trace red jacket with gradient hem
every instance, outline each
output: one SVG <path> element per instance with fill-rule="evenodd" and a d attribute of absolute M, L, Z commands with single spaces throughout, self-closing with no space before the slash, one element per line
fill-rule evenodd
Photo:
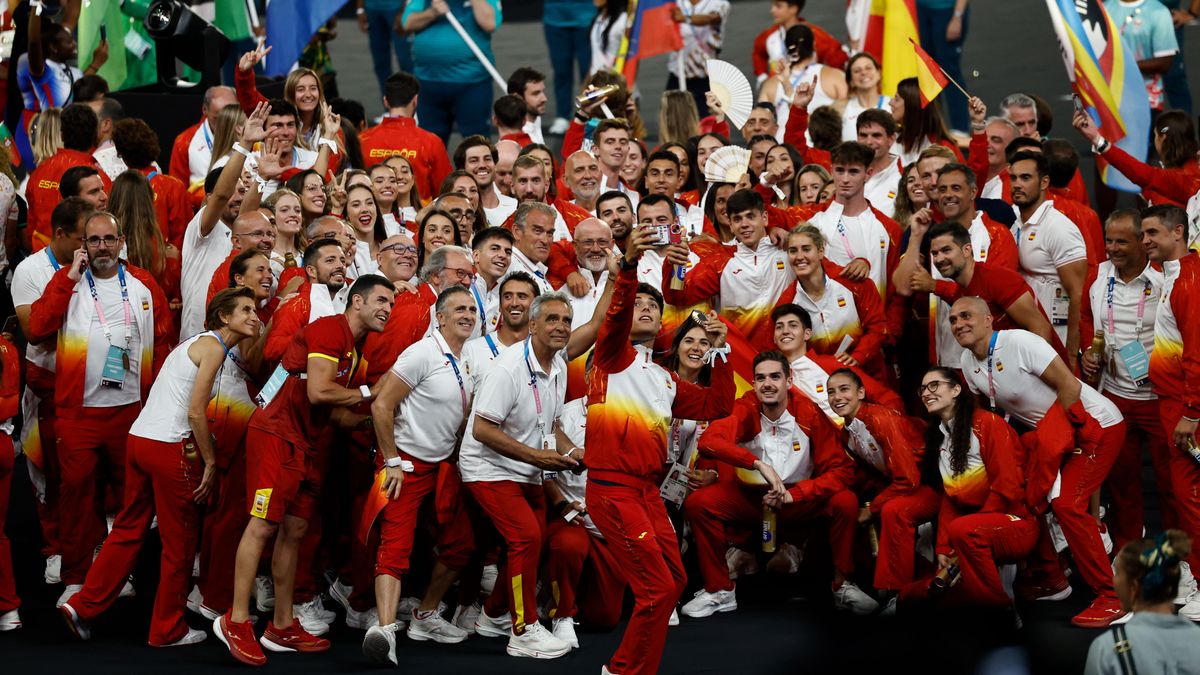
<path fill-rule="evenodd" d="M 848 354 L 875 377 L 881 377 L 885 369 L 882 357 L 882 348 L 888 337 L 888 327 L 883 305 L 875 286 L 869 279 L 856 282 L 843 277 L 843 267 L 825 258 L 822 262 L 826 275 L 849 289 L 858 312 L 860 332 L 851 336 L 854 344 Z M 836 342 L 831 345 L 814 345 L 810 340 L 810 350 L 822 354 L 833 355 L 843 338 L 840 334 L 834 338 Z M 798 284 L 792 284 L 778 299 L 776 306 L 795 302 Z M 774 346 L 762 346 L 763 349 L 770 349 Z"/>
<path fill-rule="evenodd" d="M 667 437 L 672 419 L 717 420 L 728 415 L 733 407 L 734 387 L 732 367 L 719 359 L 713 368 L 711 387 L 702 387 L 680 380 L 676 375 L 653 362 L 650 349 L 632 344 L 630 339 L 638 280 L 636 269 L 622 269 L 619 273 L 611 303 L 594 348 L 592 368 L 588 374 L 588 422 L 586 434 L 587 461 L 590 479 L 609 480 L 625 484 L 632 478 L 641 481 L 650 480 L 661 473 L 667 460 Z"/>
<path fill-rule="evenodd" d="M 1017 518 L 1028 518 L 1025 470 L 1025 447 L 1011 426 L 1002 418 L 988 411 L 976 409 L 972 423 L 972 429 L 978 441 L 983 465 L 982 469 L 964 472 L 943 483 L 945 495 L 942 499 L 938 519 L 938 535 L 936 549 L 937 554 L 949 555 L 952 551 L 948 540 L 949 524 L 958 517 L 978 513 L 1002 513 Z"/>
<path fill-rule="evenodd" d="M 1184 416 L 1200 417 L 1200 254 L 1190 252 L 1178 261 L 1180 269 L 1159 309 L 1160 315 L 1155 326 L 1155 343 L 1150 359 L 1149 374 L 1158 396 L 1179 401 L 1185 407 Z M 1174 325 L 1163 319 L 1174 317 Z M 1168 317 L 1161 316 L 1169 311 Z"/>
<path fill-rule="evenodd" d="M 1043 514 L 1049 507 L 1048 497 L 1066 456 L 1074 451 L 1076 444 L 1076 434 L 1067 412 L 1056 402 L 1051 407 L 1036 428 L 1021 435 L 1020 439 L 1026 454 L 1025 470 L 1027 479 L 1025 491 L 1025 505 L 1035 514 Z"/>
<path fill-rule="evenodd" d="M 881 513 L 883 506 L 892 499 L 910 494 L 920 485 L 920 474 L 919 465 L 924 448 L 923 434 L 914 421 L 897 410 L 877 404 L 864 402 L 860 406 L 855 420 L 861 420 L 872 437 L 880 444 L 886 467 L 886 475 L 850 451 L 850 455 L 855 466 L 855 485 L 860 486 L 871 483 L 886 482 L 887 486 L 877 493 L 871 501 L 870 511 L 877 516 Z M 838 432 L 848 449 L 849 431 L 844 428 Z"/>
<path fill-rule="evenodd" d="M 808 436 L 812 455 L 812 477 L 789 486 L 788 490 L 796 503 L 809 503 L 823 501 L 852 485 L 854 480 L 854 463 L 839 445 L 836 430 L 825 414 L 795 388 L 788 390 L 788 411 L 795 420 L 799 429 Z M 741 446 L 755 438 L 761 430 L 761 406 L 754 391 L 748 391 L 734 403 L 732 415 L 711 424 L 700 439 L 698 447 L 702 454 L 743 469 L 750 469 L 758 458 Z"/>

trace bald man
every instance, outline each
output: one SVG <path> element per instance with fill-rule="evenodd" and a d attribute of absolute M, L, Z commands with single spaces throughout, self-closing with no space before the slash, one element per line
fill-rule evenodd
<path fill-rule="evenodd" d="M 257 249 L 269 258 L 274 247 L 276 236 L 276 228 L 262 211 L 257 209 L 238 215 L 231 228 L 230 242 L 232 246 L 232 251 L 216 270 L 207 289 L 206 305 L 220 290 L 228 287 L 230 266 L 234 258 L 244 250 Z M 277 283 L 273 280 L 272 295 L 277 289 Z"/>
<path fill-rule="evenodd" d="M 587 323 L 591 318 L 608 280 L 609 259 L 617 253 L 609 226 L 597 218 L 592 217 L 582 220 L 576 227 L 573 243 L 578 270 L 588 285 L 588 290 L 579 297 L 572 295 L 571 299 L 573 310 L 573 329 Z"/>
<path fill-rule="evenodd" d="M 202 105 L 202 119 L 196 124 L 186 129 L 177 136 L 172 149 L 169 171 L 169 175 L 176 177 L 189 186 L 189 191 L 198 198 L 203 198 L 203 182 L 209 170 L 216 125 L 218 115 L 225 106 L 237 104 L 236 92 L 232 88 L 225 86 L 213 86 L 205 92 Z"/>
<path fill-rule="evenodd" d="M 394 282 L 400 281 L 413 282 L 417 272 L 417 249 L 413 240 L 408 234 L 400 233 L 387 238 L 381 243 L 376 258 L 379 273 Z"/>
<path fill-rule="evenodd" d="M 599 164 L 595 156 L 589 152 L 581 150 L 575 152 L 568 156 L 564 163 L 563 170 L 563 180 L 571 190 L 574 196 L 573 203 L 594 215 L 596 211 L 596 202 L 599 196 L 601 175 Z"/>
<path fill-rule="evenodd" d="M 505 139 L 497 142 L 496 147 L 498 158 L 494 170 L 494 182 L 501 194 L 508 196 L 513 196 L 512 192 L 513 166 L 522 147 L 514 141 Z"/>

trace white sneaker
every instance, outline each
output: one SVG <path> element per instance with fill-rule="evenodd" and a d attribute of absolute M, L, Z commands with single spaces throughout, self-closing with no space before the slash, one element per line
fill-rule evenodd
<path fill-rule="evenodd" d="M 330 584 L 328 592 L 329 597 L 342 606 L 348 612 L 352 610 L 348 599 L 353 592 L 353 587 L 342 583 L 340 579 L 336 579 Z"/>
<path fill-rule="evenodd" d="M 1177 614 L 1194 622 L 1200 622 L 1200 592 L 1192 593 L 1189 600 L 1179 610 Z"/>
<path fill-rule="evenodd" d="M 387 626 L 373 626 L 368 628 L 363 640 L 362 647 L 363 654 L 370 662 L 381 665 L 398 665 L 396 650 L 396 632 L 399 628 L 398 624 L 392 624 Z"/>
<path fill-rule="evenodd" d="M 480 585 L 482 594 L 486 596 L 491 594 L 494 588 L 498 575 L 498 565 L 484 565 L 481 576 Z"/>
<path fill-rule="evenodd" d="M 275 601 L 273 579 L 267 575 L 258 575 L 255 579 L 255 586 L 254 590 L 256 607 L 261 612 L 267 612 L 274 609 Z"/>
<path fill-rule="evenodd" d="M 1177 596 L 1175 600 L 1175 605 L 1183 605 L 1188 603 L 1193 594 L 1197 592 L 1197 582 L 1191 571 L 1189 564 L 1185 561 L 1180 561 L 1180 578 Z"/>
<path fill-rule="evenodd" d="M 768 562 L 766 568 L 768 573 L 777 574 L 793 574 L 798 572 L 802 558 L 800 550 L 795 546 L 789 543 L 784 543 L 778 547 L 777 551 Z"/>
<path fill-rule="evenodd" d="M 1100 535 L 1105 551 L 1107 555 L 1112 555 L 1113 549 L 1113 542 L 1108 530 L 1107 526 L 1102 523 L 1100 525 Z"/>
<path fill-rule="evenodd" d="M 680 625 L 680 621 L 678 609 L 673 609 L 668 623 L 669 626 L 672 627 Z"/>
<path fill-rule="evenodd" d="M 487 637 L 511 637 L 512 623 L 510 614 L 505 614 L 501 617 L 495 618 L 489 616 L 481 609 L 475 622 L 474 627 L 477 634 Z"/>
<path fill-rule="evenodd" d="M 400 600 L 397 609 L 397 616 L 405 618 L 403 623 L 407 623 L 407 617 L 420 607 L 421 599 L 416 597 L 405 597 Z M 439 612 L 445 612 L 445 607 L 444 603 L 439 603 Z"/>
<path fill-rule="evenodd" d="M 570 124 L 569 120 L 559 117 L 554 120 L 547 132 L 550 135 L 565 135 L 569 128 Z"/>
<path fill-rule="evenodd" d="M 468 633 L 468 635 L 475 634 L 475 624 L 481 612 L 480 604 L 476 603 L 471 605 L 461 605 L 456 608 L 452 621 L 454 624 Z"/>
<path fill-rule="evenodd" d="M 443 644 L 454 644 L 464 641 L 468 636 L 467 632 L 456 625 L 445 620 L 441 614 L 435 611 L 425 618 L 419 618 L 419 612 L 411 614 L 406 633 L 409 638 L 418 641 L 426 641 L 430 640 Z"/>
<path fill-rule="evenodd" d="M 525 631 L 520 635 L 510 635 L 507 647 L 507 653 L 513 656 L 546 659 L 558 658 L 570 652 L 571 646 L 551 633 L 539 622 L 534 622 L 526 626 Z"/>
<path fill-rule="evenodd" d="M 328 610 L 323 603 L 322 596 L 318 593 L 314 598 L 303 605 L 312 607 L 310 611 L 314 612 L 316 616 L 326 623 L 331 623 L 336 620 L 337 616 L 335 612 Z"/>
<path fill-rule="evenodd" d="M 72 584 L 67 586 L 59 597 L 56 603 L 56 607 L 60 607 L 75 594 L 79 592 L 82 588 L 82 584 Z"/>
<path fill-rule="evenodd" d="M 757 574 L 758 570 L 757 558 L 753 555 L 737 547 L 731 546 L 727 549 L 726 556 L 726 560 L 729 571 L 730 579 L 735 580 L 740 576 L 748 576 Z"/>
<path fill-rule="evenodd" d="M 14 609 L 0 615 L 0 632 L 4 632 L 16 630 L 22 627 L 22 622 L 17 609 Z"/>
<path fill-rule="evenodd" d="M 210 621 L 215 620 L 220 614 L 220 613 L 204 605 L 202 595 L 198 586 L 194 586 L 188 596 L 186 603 L 187 608 L 191 611 L 204 617 Z"/>
<path fill-rule="evenodd" d="M 300 623 L 303 628 L 312 635 L 319 636 L 328 632 L 330 628 L 329 622 L 324 617 L 317 608 L 318 601 L 315 597 L 312 601 L 298 605 L 293 605 L 293 615 Z"/>
<path fill-rule="evenodd" d="M 366 630 L 373 626 L 378 625 L 379 621 L 378 616 L 378 611 L 376 607 L 373 607 L 361 612 L 357 611 L 352 608 L 346 608 L 345 621 L 347 627 L 358 630 Z M 402 629 L 407 622 L 402 621 L 397 621 Z"/>
<path fill-rule="evenodd" d="M 1053 542 L 1056 552 L 1060 553 L 1068 547 L 1068 543 L 1056 518 L 1052 512 L 1047 512 L 1044 517 L 1048 532 Z"/>
<path fill-rule="evenodd" d="M 121 598 L 128 598 L 137 596 L 134 586 L 132 584 L 132 577 L 131 575 L 124 585 L 118 597 Z"/>
<path fill-rule="evenodd" d="M 695 593 L 694 598 L 683 606 L 682 614 L 691 618 L 705 618 L 715 613 L 732 611 L 737 609 L 737 602 L 734 590 L 723 590 L 712 593 L 702 589 Z"/>
<path fill-rule="evenodd" d="M 75 609 L 68 602 L 64 602 L 59 606 L 59 610 L 71 631 L 82 640 L 89 640 L 91 636 L 90 627 L 87 622 L 81 619 Z"/>
<path fill-rule="evenodd" d="M 44 577 L 45 584 L 56 584 L 61 583 L 61 555 L 55 554 L 46 558 Z"/>
<path fill-rule="evenodd" d="M 891 596 L 880 613 L 880 616 L 896 616 L 897 600 L 897 596 Z"/>
<path fill-rule="evenodd" d="M 157 646 L 161 647 L 171 647 L 184 646 L 201 643 L 207 639 L 208 635 L 203 631 L 189 628 L 188 632 L 178 640 L 169 644 Z"/>
<path fill-rule="evenodd" d="M 579 642 L 574 628 L 575 622 L 572 617 L 555 618 L 552 623 L 552 634 L 574 649 L 579 649 Z"/>
<path fill-rule="evenodd" d="M 838 610 L 847 611 L 860 616 L 868 615 L 876 611 L 879 607 L 878 602 L 858 588 L 853 582 L 846 581 L 834 593 L 835 606 Z"/>

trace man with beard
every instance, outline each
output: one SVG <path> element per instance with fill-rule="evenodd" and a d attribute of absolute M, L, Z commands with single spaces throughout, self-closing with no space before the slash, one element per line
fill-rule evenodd
<path fill-rule="evenodd" d="M 548 196 L 548 188 L 545 164 L 530 154 L 517 159 L 513 168 L 513 194 L 520 203 L 533 201 L 547 203 L 556 210 L 553 237 L 554 241 L 571 241 L 576 224 L 592 215 L 589 211 L 565 199 L 556 200 Z M 512 229 L 512 217 L 503 226 Z"/>
<path fill-rule="evenodd" d="M 615 244 L 619 249 L 623 250 L 636 218 L 636 213 L 632 200 L 624 192 L 613 190 L 601 193 L 596 202 L 596 215 L 610 227 L 612 236 Z"/>
<path fill-rule="evenodd" d="M 416 275 L 417 250 L 412 237 L 405 233 L 400 233 L 389 237 L 380 243 L 380 249 L 376 256 L 376 260 L 379 266 L 379 272 L 394 283 L 400 281 L 408 283 L 412 281 Z"/>
<path fill-rule="evenodd" d="M 597 200 L 600 194 L 600 187 L 601 175 L 598 161 L 592 153 L 580 150 L 573 153 L 566 158 L 563 167 L 563 181 L 570 189 L 574 197 L 573 204 L 595 215 L 597 208 Z"/>
<path fill-rule="evenodd" d="M 92 166 L 81 165 L 72 167 L 63 173 L 59 186 L 59 193 L 64 198 L 76 196 L 85 199 L 94 210 L 103 210 L 107 209 L 108 196 L 106 192 L 106 187 L 99 170 Z"/>
<path fill-rule="evenodd" d="M 576 236 L 573 242 L 573 247 L 580 274 L 590 288 L 581 296 L 571 298 L 574 315 L 572 327 L 574 329 L 591 320 L 601 296 L 608 285 L 608 269 L 614 250 L 611 229 L 602 221 L 596 218 L 589 218 L 580 222 L 575 231 Z"/>
<path fill-rule="evenodd" d="M 644 180 L 648 196 L 655 195 L 663 195 L 674 202 L 679 221 L 686 229 L 688 236 L 698 236 L 702 231 L 704 214 L 698 205 L 690 205 L 676 198 L 681 186 L 682 169 L 678 156 L 670 150 L 659 150 L 652 153 L 647 159 L 645 176 Z"/>
<path fill-rule="evenodd" d="M 272 537 L 277 537 L 271 563 L 275 587 L 275 611 L 262 637 L 262 644 L 274 651 L 320 652 L 329 649 L 329 642 L 308 633 L 293 616 L 293 587 L 298 565 L 312 565 L 312 560 L 299 560 L 299 544 L 318 508 L 322 477 L 328 462 L 327 449 L 313 446 L 323 429 L 332 423 L 351 429 L 369 417 L 349 413 L 346 409 L 372 399 L 376 391 L 365 385 L 360 350 L 367 335 L 381 331 L 387 322 L 394 302 L 394 285 L 379 275 L 365 275 L 351 287 L 346 312 L 316 320 L 295 333 L 280 365 L 287 376 L 277 388 L 266 387 L 260 395 L 261 408 L 253 414 L 247 436 L 247 447 L 258 449 L 258 460 L 248 467 L 247 486 L 250 520 L 237 551 L 233 607 L 214 621 L 214 631 L 236 660 L 251 665 L 264 665 L 266 660 L 249 619 L 249 604 L 262 551 Z"/>
<path fill-rule="evenodd" d="M 1048 312 L 1058 338 L 1065 343 L 1068 367 L 1074 370 L 1081 343 L 1081 317 L 1084 283 L 1087 272 L 1087 258 L 1085 240 L 1078 227 L 1058 210 L 1046 197 L 1049 184 L 1048 163 L 1044 155 L 1021 151 L 1011 159 L 1009 169 L 1012 198 L 1019 216 L 1012 229 L 1018 244 L 1020 272 L 1032 289 L 1039 302 Z"/>
<path fill-rule="evenodd" d="M 264 358 L 271 363 L 282 358 L 294 334 L 301 328 L 319 318 L 335 315 L 344 311 L 347 302 L 346 263 L 342 246 L 334 239 L 317 239 L 305 249 L 302 262 L 307 279 L 299 288 L 291 299 L 283 303 L 275 312 L 268 330 L 263 352 Z"/>
<path fill-rule="evenodd" d="M 95 211 L 83 223 L 83 248 L 75 250 L 72 259 L 57 270 L 40 298 L 30 305 L 28 340 L 37 344 L 58 333 L 55 363 L 55 394 L 58 462 L 60 469 L 59 533 L 62 552 L 61 579 L 67 586 L 58 604 L 80 589 L 91 563 L 94 549 L 105 537 L 103 495 L 97 491 L 105 474 L 118 495 L 123 495 L 126 438 L 148 392 L 153 374 L 170 348 L 171 321 L 165 296 L 146 271 L 121 263 L 118 256 L 125 240 L 113 215 Z"/>
<path fill-rule="evenodd" d="M 498 284 L 510 267 L 514 238 L 509 230 L 499 227 L 488 227 L 475 234 L 471 242 L 472 248 L 472 257 L 476 270 L 474 282 L 470 287 L 479 311 L 479 335 L 495 332 L 501 323 L 501 316 Z"/>
<path fill-rule="evenodd" d="M 495 183 L 495 169 L 498 159 L 497 150 L 485 136 L 475 135 L 463 139 L 456 148 L 454 154 L 454 164 L 456 169 L 468 171 L 475 177 L 480 193 L 480 205 L 485 211 L 487 224 L 499 227 L 513 213 L 519 201 L 501 193 Z"/>

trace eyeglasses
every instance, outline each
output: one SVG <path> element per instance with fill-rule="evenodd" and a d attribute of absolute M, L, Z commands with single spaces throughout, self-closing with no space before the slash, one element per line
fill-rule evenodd
<path fill-rule="evenodd" d="M 576 242 L 582 249 L 600 248 L 607 249 L 612 247 L 612 239 L 589 239 L 581 240 L 577 239 Z"/>
<path fill-rule="evenodd" d="M 456 268 L 447 266 L 443 270 L 454 273 L 459 280 L 468 282 L 472 280 L 475 274 L 475 270 L 471 268 Z"/>
<path fill-rule="evenodd" d="M 918 395 L 924 394 L 925 392 L 932 393 L 936 393 L 942 384 L 953 385 L 954 383 L 948 380 L 934 380 L 917 386 L 917 391 Z"/>
<path fill-rule="evenodd" d="M 399 256 L 407 255 L 416 256 L 417 254 L 417 248 L 411 245 L 397 244 L 386 246 L 381 248 L 381 252 L 392 252 Z"/>
<path fill-rule="evenodd" d="M 92 236 L 85 239 L 86 244 L 91 247 L 114 247 L 119 243 L 120 237 L 109 235 L 104 237 Z"/>
<path fill-rule="evenodd" d="M 449 212 L 460 222 L 465 220 L 470 221 L 474 220 L 476 216 L 476 211 L 472 210 L 452 209 Z"/>

